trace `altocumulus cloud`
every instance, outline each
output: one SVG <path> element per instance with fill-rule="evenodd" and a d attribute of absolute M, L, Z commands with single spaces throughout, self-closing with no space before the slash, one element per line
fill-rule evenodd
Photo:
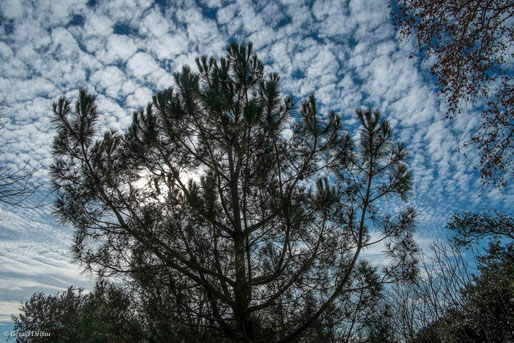
<path fill-rule="evenodd" d="M 96 95 L 102 127 L 126 128 L 133 111 L 145 105 L 155 91 L 172 85 L 172 74 L 185 64 L 195 65 L 194 58 L 200 54 L 220 56 L 229 41 L 253 41 L 257 52 L 270 71 L 280 72 L 283 90 L 299 101 L 314 92 L 324 113 L 331 109 L 342 114 L 349 129 L 355 129 L 355 109 L 364 106 L 378 108 L 391 121 L 398 139 L 406 144 L 411 157 L 410 166 L 414 174 L 414 196 L 410 201 L 419 210 L 419 240 L 438 236 L 447 219 L 456 211 L 494 208 L 508 210 L 514 199 L 511 189 L 501 196 L 495 189 L 477 197 L 481 189 L 479 177 L 473 169 L 479 160 L 471 149 L 466 155 L 459 153 L 459 144 L 469 138 L 477 125 L 476 116 L 463 114 L 451 122 L 444 119 L 445 104 L 437 96 L 430 77 L 417 58 L 408 59 L 414 49 L 410 42 L 399 44 L 391 24 L 386 0 L 320 1 L 169 1 L 91 1 L 68 0 L 26 1 L 4 0 L 0 3 L 0 100 L 5 99 L 2 110 L 6 124 L 0 138 L 1 166 L 20 167 L 28 161 L 33 166 L 43 165 L 36 178 L 44 184 L 49 182 L 46 167 L 50 160 L 50 146 L 54 132 L 49 119 L 51 103 L 61 95 L 76 97 L 78 89 L 84 88 Z M 1 222 L 0 267 L 0 321 L 6 322 L 20 300 L 25 299 L 37 290 L 53 291 L 66 288 L 70 284 L 90 286 L 90 277 L 81 274 L 79 266 L 70 262 L 71 229 L 57 225 L 48 206 L 37 210 L 24 210 L 1 206 L 0 211 Z M 49 190 L 42 188 L 41 197 Z"/>

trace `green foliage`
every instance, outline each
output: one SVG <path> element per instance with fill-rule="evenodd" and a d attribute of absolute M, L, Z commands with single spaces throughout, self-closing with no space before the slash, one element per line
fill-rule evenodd
<path fill-rule="evenodd" d="M 131 310 L 131 300 L 121 290 L 105 284 L 98 284 L 94 291 L 86 294 L 81 288 L 69 287 L 67 291 L 53 295 L 46 296 L 40 292 L 35 294 L 20 307 L 21 313 L 13 318 L 15 324 L 14 329 L 19 335 L 18 341 L 27 342 L 129 342 L 141 340 L 143 331 Z M 39 335 L 30 335 L 31 332 L 37 332 Z"/>
<path fill-rule="evenodd" d="M 428 342 L 447 342 L 452 343 L 477 342 L 514 342 L 514 299 L 513 295 L 514 285 L 514 250 L 512 232 L 512 217 L 498 213 L 494 215 L 486 214 L 465 213 L 456 217 L 449 223 L 448 227 L 455 232 L 454 243 L 459 246 L 476 247 L 484 239 L 490 240 L 489 245 L 484 254 L 477 257 L 476 261 L 479 273 L 475 275 L 469 281 L 461 279 L 459 273 L 449 273 L 450 270 L 460 270 L 460 265 L 457 269 L 447 268 L 447 273 L 442 273 L 441 277 L 446 285 L 455 285 L 459 291 L 453 296 L 459 300 L 454 302 L 447 308 L 441 305 L 433 306 L 433 312 L 438 312 L 438 317 L 418 331 L 414 341 L 419 343 Z M 441 294 L 429 300 L 435 304 L 444 302 Z"/>
<path fill-rule="evenodd" d="M 386 317 L 378 324 L 392 327 L 393 337 L 402 342 L 426 343 L 503 342 L 514 342 L 514 293 L 514 243 L 512 235 L 512 218 L 508 215 L 495 212 L 494 214 L 484 213 L 466 213 L 455 216 L 447 226 L 455 235 L 450 244 L 437 243 L 432 245 L 430 251 L 421 255 L 421 268 L 420 277 L 410 284 L 400 283 L 395 285 L 388 294 L 386 304 L 390 306 L 394 314 L 390 320 Z M 469 248 L 468 252 L 476 252 L 471 258 L 465 255 L 462 247 Z M 469 273 L 470 265 L 477 268 L 477 274 Z M 483 250 L 481 246 L 485 241 L 489 241 L 489 246 Z"/>
<path fill-rule="evenodd" d="M 488 261 L 480 265 L 481 274 L 475 277 L 474 283 L 467 286 L 462 289 L 463 306 L 448 311 L 443 318 L 418 332 L 415 342 L 447 342 L 452 343 L 477 342 L 514 342 L 514 323 L 513 319 L 514 307 L 513 293 L 514 257 L 514 252 L 511 245 L 493 258 L 491 255 L 487 256 Z"/>
<path fill-rule="evenodd" d="M 474 325 L 467 329 L 474 332 L 476 337 L 484 337 L 487 342 L 514 342 L 514 299 L 513 295 L 514 287 L 514 250 L 512 242 L 505 247 L 501 247 L 497 245 L 492 245 L 488 251 L 487 255 L 481 259 L 479 267 L 481 274 L 475 278 L 475 284 L 464 290 L 464 297 L 467 303 L 464 313 L 464 321 L 467 323 L 473 323 Z"/>
<path fill-rule="evenodd" d="M 494 214 L 486 213 L 478 213 L 466 212 L 462 214 L 454 216 L 453 220 L 446 226 L 456 234 L 453 238 L 454 242 L 459 246 L 469 246 L 474 243 L 478 243 L 482 239 L 486 238 L 499 242 L 503 240 L 514 240 L 514 219 L 510 216 L 495 212 Z"/>

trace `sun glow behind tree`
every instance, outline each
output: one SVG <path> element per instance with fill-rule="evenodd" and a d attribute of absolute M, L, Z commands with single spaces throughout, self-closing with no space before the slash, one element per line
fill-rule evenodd
<path fill-rule="evenodd" d="M 278 74 L 265 75 L 262 64 L 249 46 L 231 44 L 224 59 L 200 57 L 197 61 L 198 74 L 187 67 L 174 75 L 176 87 L 158 93 L 144 111 L 137 111 L 126 134 L 106 130 L 102 139 L 95 139 L 98 116 L 93 97 L 82 90 L 73 112 L 69 100 L 62 98 L 54 105 L 54 123 L 59 127 L 54 146 L 53 180 L 58 192 L 57 213 L 76 228 L 75 258 L 102 277 L 124 275 L 133 281 L 141 299 L 151 298 L 157 288 L 166 294 L 162 310 L 188 329 L 200 325 L 210 337 L 214 334 L 241 340 L 257 339 L 287 341 L 313 334 L 312 327 L 326 320 L 355 323 L 357 313 L 370 311 L 374 303 L 366 303 L 363 299 L 375 299 L 383 284 L 412 279 L 416 271 L 415 246 L 412 236 L 415 211 L 407 206 L 395 213 L 384 213 L 374 206 L 389 197 L 407 200 L 412 178 L 405 162 L 407 154 L 403 145 L 393 143 L 390 126 L 377 111 L 357 110 L 360 125 L 358 145 L 354 145 L 339 116 L 332 112 L 325 116 L 319 114 L 314 96 L 303 102 L 295 117 L 296 106 L 290 97 L 281 98 Z M 359 257 L 362 251 L 384 240 L 391 264 L 379 268 Z M 340 335 L 350 335 L 353 325 L 340 325 Z M 382 234 L 376 241 L 370 241 L 370 229 Z"/>

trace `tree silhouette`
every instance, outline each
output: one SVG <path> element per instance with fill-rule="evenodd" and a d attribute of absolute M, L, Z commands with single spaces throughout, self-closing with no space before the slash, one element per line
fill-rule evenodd
<path fill-rule="evenodd" d="M 439 242 L 432 245 L 430 256 L 421 256 L 421 277 L 412 284 L 395 284 L 388 300 L 395 314 L 393 325 L 398 333 L 398 341 L 415 342 L 453 343 L 468 342 L 511 342 L 514 337 L 514 324 L 512 320 L 514 301 L 512 294 L 512 283 L 514 272 L 514 249 L 512 231 L 512 217 L 503 214 L 473 213 L 467 212 L 454 217 L 446 227 L 455 233 L 450 245 Z M 480 245 L 488 239 L 490 245 L 480 254 L 474 255 L 470 264 L 470 258 L 464 255 L 462 247 L 471 248 L 475 251 L 480 251 Z M 476 273 L 472 273 L 472 265 L 477 267 Z"/>
<path fill-rule="evenodd" d="M 514 218 L 508 215 L 499 212 L 491 213 L 484 212 L 484 213 L 465 212 L 454 216 L 447 226 L 448 229 L 454 232 L 455 236 L 452 238 L 455 244 L 459 246 L 468 246 L 479 243 L 479 241 L 485 238 L 499 243 L 503 240 L 510 241 L 514 241 Z"/>
<path fill-rule="evenodd" d="M 416 271 L 412 233 L 415 214 L 412 208 L 392 213 L 382 200 L 387 197 L 407 200 L 411 177 L 405 162 L 407 154 L 402 144 L 393 144 L 391 129 L 375 110 L 357 110 L 361 125 L 357 147 L 342 127 L 340 117 L 332 112 L 325 116 L 320 115 L 313 95 L 297 111 L 291 97 L 281 98 L 278 74 L 265 75 L 263 66 L 249 45 L 231 44 L 225 58 L 197 58 L 198 73 L 186 67 L 174 75 L 176 87 L 158 93 L 145 109 L 134 113 L 132 124 L 126 133 L 107 131 L 100 137 L 95 125 L 99 116 L 92 96 L 81 90 L 73 111 L 70 100 L 62 97 L 53 106 L 54 120 L 58 130 L 53 147 L 52 179 L 58 194 L 56 214 L 75 227 L 74 257 L 102 278 L 113 276 L 125 277 L 138 283 L 143 298 L 169 310 L 168 314 L 199 330 L 209 328 L 211 335 L 237 341 L 293 341 L 326 321 L 348 318 L 332 309 L 346 306 L 365 290 L 371 296 L 379 292 L 382 284 L 412 278 Z M 372 265 L 360 257 L 363 250 L 385 241 L 390 263 L 384 269 Z"/>

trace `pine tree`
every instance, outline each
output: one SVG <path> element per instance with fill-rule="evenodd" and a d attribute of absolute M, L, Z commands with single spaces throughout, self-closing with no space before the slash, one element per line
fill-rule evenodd
<path fill-rule="evenodd" d="M 263 65 L 253 52 L 252 45 L 230 44 L 226 57 L 220 59 L 201 57 L 196 60 L 198 73 L 186 67 L 174 75 L 175 87 L 157 93 L 145 109 L 134 113 L 133 122 L 126 132 L 106 131 L 101 138 L 96 125 L 99 118 L 93 96 L 81 90 L 73 111 L 71 101 L 62 97 L 53 105 L 54 121 L 58 130 L 53 147 L 52 177 L 57 192 L 56 213 L 75 228 L 74 256 L 101 278 L 117 276 L 135 284 L 142 302 L 146 302 L 181 325 L 223 340 L 246 341 L 290 341 L 300 338 L 316 325 L 349 317 L 333 308 L 343 308 L 365 289 L 372 295 L 379 291 L 382 284 L 412 278 L 416 271 L 415 250 L 412 235 L 415 214 L 412 207 L 390 214 L 383 198 L 407 199 L 411 180 L 406 164 L 407 153 L 401 144 L 393 144 L 391 128 L 377 111 L 357 110 L 361 125 L 357 146 L 343 128 L 341 118 L 333 112 L 322 116 L 313 95 L 303 102 L 298 112 L 292 97 L 281 97 L 279 75 L 265 75 Z M 364 249 L 384 241 L 392 263 L 381 270 L 360 257 Z"/>

